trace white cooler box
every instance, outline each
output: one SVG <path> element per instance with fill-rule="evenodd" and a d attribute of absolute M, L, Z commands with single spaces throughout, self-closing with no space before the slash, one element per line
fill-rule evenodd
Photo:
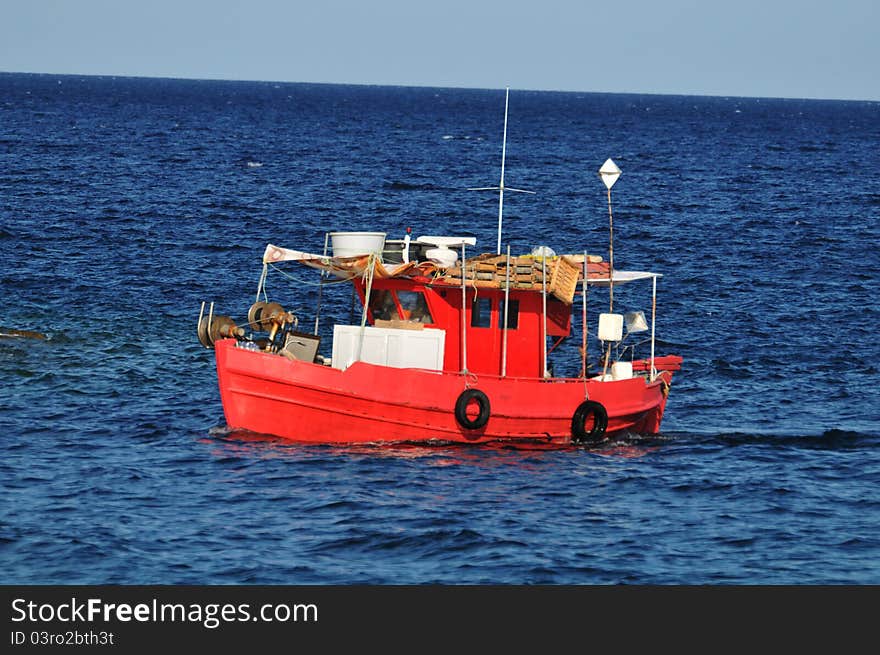
<path fill-rule="evenodd" d="M 373 327 L 367 326 L 365 330 L 364 340 L 360 360 L 368 363 L 399 368 L 416 368 L 441 371 L 443 367 L 445 336 L 445 330 L 427 328 L 418 330 Z M 332 367 L 344 370 L 356 360 L 361 333 L 360 325 L 334 325 Z"/>

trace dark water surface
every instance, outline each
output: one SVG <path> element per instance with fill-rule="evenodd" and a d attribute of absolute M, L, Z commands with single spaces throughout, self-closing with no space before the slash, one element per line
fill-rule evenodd
<path fill-rule="evenodd" d="M 0 339 L 0 428 L 4 449 L 0 472 L 0 569 L 5 583 L 880 583 L 880 347 L 877 340 L 880 267 L 880 103 L 525 92 L 511 92 L 507 184 L 539 192 L 506 199 L 505 242 L 521 253 L 543 242 L 560 252 L 604 252 L 608 240 L 605 195 L 595 171 L 611 155 L 624 171 L 615 189 L 615 264 L 660 272 L 658 336 L 686 361 L 673 386 L 662 437 L 629 439 L 597 448 L 541 452 L 482 447 L 307 447 L 225 431 L 211 355 L 196 342 L 194 326 L 201 300 L 217 300 L 219 310 L 241 318 L 252 301 L 265 243 L 320 251 L 327 230 L 382 230 L 399 239 L 409 224 L 416 234 L 475 234 L 482 251 L 494 250 L 497 198 L 463 189 L 497 183 L 504 91 L 0 75 L 0 326 L 44 331 L 49 340 Z M 316 289 L 271 276 L 269 290 L 310 321 Z M 325 325 L 348 321 L 348 291 L 330 289 Z M 648 296 L 620 290 L 626 309 L 649 309 Z"/>

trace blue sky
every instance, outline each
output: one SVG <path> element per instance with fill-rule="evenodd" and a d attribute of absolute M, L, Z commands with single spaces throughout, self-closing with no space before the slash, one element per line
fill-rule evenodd
<path fill-rule="evenodd" d="M 880 100 L 880 0 L 729 0 L 614 0 L 609 2 L 548 0 L 435 0 L 429 3 L 418 0 L 287 0 L 0 0 L 0 71 L 407 85 L 594 91 Z"/>

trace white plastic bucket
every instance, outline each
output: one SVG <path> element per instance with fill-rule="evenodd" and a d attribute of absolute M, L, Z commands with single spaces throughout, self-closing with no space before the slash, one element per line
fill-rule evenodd
<path fill-rule="evenodd" d="M 358 256 L 375 253 L 381 257 L 386 235 L 384 232 L 334 232 L 329 234 L 332 247 L 332 253 L 334 257 L 347 257 Z"/>

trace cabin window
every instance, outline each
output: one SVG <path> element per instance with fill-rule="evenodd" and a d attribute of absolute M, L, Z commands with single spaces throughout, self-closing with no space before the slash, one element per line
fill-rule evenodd
<path fill-rule="evenodd" d="M 509 304 L 507 324 L 507 329 L 518 329 L 519 300 L 510 300 Z M 502 299 L 499 304 L 499 315 L 498 322 L 499 328 L 503 328 L 504 319 L 505 301 Z"/>
<path fill-rule="evenodd" d="M 373 320 L 389 320 L 398 318 L 397 306 L 395 301 L 393 292 L 387 290 L 377 289 L 371 291 L 370 303 L 369 307 L 372 314 Z"/>
<path fill-rule="evenodd" d="M 475 298 L 472 305 L 471 327 L 476 327 L 487 328 L 491 326 L 491 298 Z"/>
<path fill-rule="evenodd" d="M 427 324 L 434 323 L 431 315 L 423 292 L 411 291 L 398 291 L 397 295 L 403 315 L 404 319 Z"/>

